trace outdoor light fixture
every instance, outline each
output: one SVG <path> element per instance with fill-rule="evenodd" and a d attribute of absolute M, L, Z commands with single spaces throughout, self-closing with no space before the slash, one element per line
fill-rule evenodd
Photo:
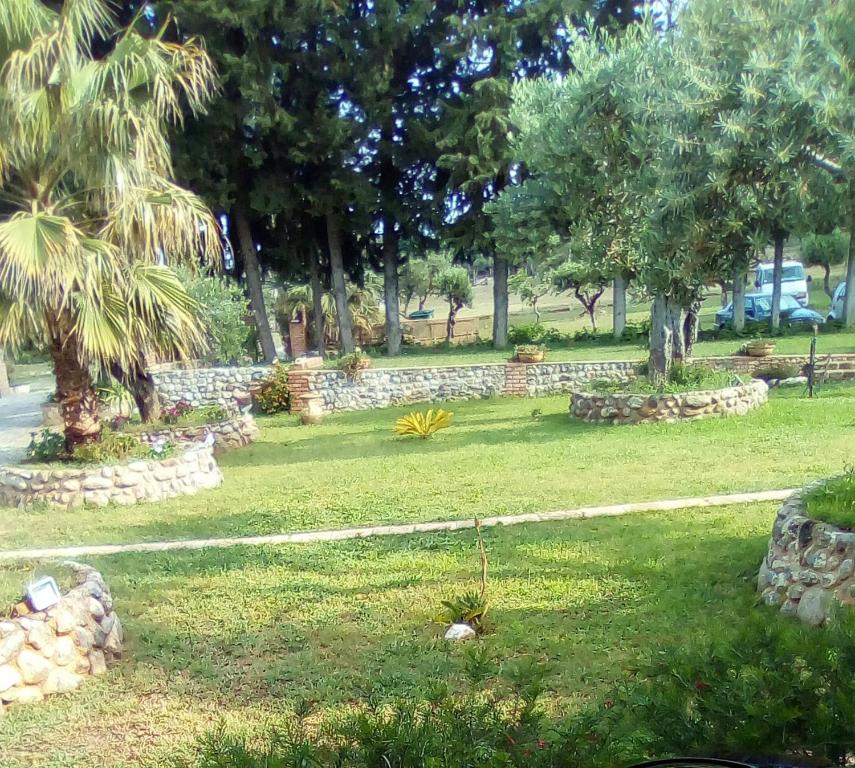
<path fill-rule="evenodd" d="M 60 591 L 56 582 L 52 577 L 46 576 L 30 584 L 27 588 L 27 598 L 31 608 L 36 612 L 44 610 L 56 604 L 60 601 L 61 597 Z"/>

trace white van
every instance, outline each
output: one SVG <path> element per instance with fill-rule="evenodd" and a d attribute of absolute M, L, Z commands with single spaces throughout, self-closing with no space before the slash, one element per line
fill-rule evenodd
<path fill-rule="evenodd" d="M 808 305 L 808 286 L 809 278 L 802 263 L 788 260 L 783 262 L 782 275 L 782 294 L 793 296 L 803 307 Z M 755 268 L 755 287 L 757 293 L 771 296 L 773 291 L 773 275 L 774 267 L 773 263 L 762 263 Z"/>
<path fill-rule="evenodd" d="M 828 318 L 829 321 L 838 321 L 842 322 L 844 317 L 844 306 L 846 294 L 846 282 L 841 282 L 834 291 L 832 299 L 832 303 Z"/>

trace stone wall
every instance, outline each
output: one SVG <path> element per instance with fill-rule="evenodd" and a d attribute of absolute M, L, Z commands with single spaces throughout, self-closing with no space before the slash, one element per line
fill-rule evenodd
<path fill-rule="evenodd" d="M 496 395 L 538 396 L 568 393 L 595 379 L 622 381 L 631 377 L 640 361 L 612 361 L 608 362 L 569 362 L 528 364 L 504 363 L 406 368 L 371 368 L 349 381 L 342 372 L 331 369 L 289 371 L 289 382 L 292 394 L 292 411 L 297 412 L 300 407 L 299 395 L 314 392 L 321 394 L 325 411 L 358 410 L 391 405 L 490 397 Z M 232 405 L 234 391 L 244 391 L 267 374 L 267 366 L 232 368 L 206 368 L 163 370 L 154 374 L 158 389 L 165 401 L 173 403 L 183 399 L 195 406 L 210 404 Z M 808 362 L 806 356 L 790 355 L 761 358 L 742 356 L 699 358 L 695 361 L 717 369 L 747 375 L 760 368 L 775 364 L 795 365 L 801 368 Z M 820 379 L 827 374 L 829 379 L 855 378 L 855 355 L 819 356 Z M 383 360 L 377 359 L 374 365 L 381 365 Z"/>
<path fill-rule="evenodd" d="M 244 414 L 219 422 L 205 425 L 181 427 L 169 427 L 154 431 L 140 433 L 140 440 L 150 444 L 163 440 L 177 444 L 186 443 L 196 443 L 204 441 L 210 433 L 214 438 L 213 449 L 214 455 L 219 455 L 227 451 L 244 446 L 258 439 L 259 431 L 255 420 L 251 414 Z"/>
<path fill-rule="evenodd" d="M 162 370 L 152 374 L 159 394 L 165 403 L 173 404 L 183 400 L 195 407 L 213 404 L 228 406 L 233 405 L 235 391 L 247 391 L 250 386 L 266 376 L 269 370 L 269 366 L 246 366 L 238 367 L 198 368 Z"/>
<path fill-rule="evenodd" d="M 73 690 L 83 682 L 86 675 L 97 675 L 105 672 L 109 661 L 121 656 L 123 636 L 121 623 L 115 612 L 110 591 L 99 572 L 89 566 L 67 562 L 75 577 L 76 586 L 66 593 L 57 604 L 43 611 L 10 618 L 0 618 L 0 717 L 7 706 L 41 701 L 44 697 Z"/>
<path fill-rule="evenodd" d="M 204 445 L 193 445 L 182 451 L 179 456 L 158 460 L 140 460 L 115 466 L 75 468 L 0 467 L 0 504 L 19 506 L 41 503 L 68 508 L 85 505 L 104 506 L 110 503 L 128 505 L 143 501 L 154 501 L 177 496 L 191 494 L 220 485 L 223 478 L 214 458 L 212 448 Z"/>
<path fill-rule="evenodd" d="M 743 415 L 767 402 L 768 398 L 768 387 L 764 381 L 753 380 L 742 386 L 729 387 L 721 390 L 643 395 L 639 394 L 602 394 L 586 392 L 572 392 L 570 412 L 575 418 L 592 423 L 625 424 L 660 422 L 670 423 L 676 421 L 736 415 Z"/>
<path fill-rule="evenodd" d="M 798 616 L 804 622 L 815 625 L 824 623 L 835 600 L 847 605 L 855 605 L 855 533 L 809 518 L 806 513 L 802 491 L 794 494 L 782 505 L 775 520 L 767 552 L 761 565 L 758 577 L 758 588 L 766 605 L 779 606 L 782 613 Z"/>

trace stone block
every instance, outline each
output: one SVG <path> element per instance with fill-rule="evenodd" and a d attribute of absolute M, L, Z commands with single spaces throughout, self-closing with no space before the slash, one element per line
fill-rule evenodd
<path fill-rule="evenodd" d="M 0 698 L 5 691 L 22 684 L 23 680 L 22 676 L 18 669 L 10 664 L 5 664 L 0 667 Z"/>
<path fill-rule="evenodd" d="M 28 684 L 37 684 L 46 679 L 53 666 L 43 655 L 27 648 L 22 649 L 17 658 L 17 664 L 24 682 Z"/>
<path fill-rule="evenodd" d="M 45 695 L 59 694 L 75 690 L 81 683 L 83 679 L 80 675 L 67 669 L 59 668 L 55 668 L 49 674 L 42 686 L 42 690 Z"/>

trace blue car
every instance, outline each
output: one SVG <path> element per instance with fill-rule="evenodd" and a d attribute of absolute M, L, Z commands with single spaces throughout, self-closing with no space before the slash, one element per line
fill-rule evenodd
<path fill-rule="evenodd" d="M 792 295 L 781 295 L 780 308 L 780 314 L 783 323 L 788 325 L 803 324 L 809 325 L 814 324 L 820 325 L 824 323 L 822 315 L 808 308 L 802 306 Z M 772 301 L 770 296 L 762 294 L 748 294 L 744 296 L 745 308 L 745 322 L 758 322 L 767 321 L 771 318 Z M 715 314 L 715 327 L 721 329 L 732 324 L 733 318 L 733 304 L 732 302 Z"/>

